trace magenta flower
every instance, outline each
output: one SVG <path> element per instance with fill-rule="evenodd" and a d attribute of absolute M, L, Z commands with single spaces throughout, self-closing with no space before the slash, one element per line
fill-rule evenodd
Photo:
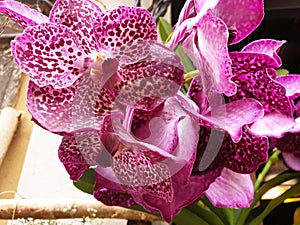
<path fill-rule="evenodd" d="M 276 80 L 284 86 L 286 90 L 286 94 L 291 101 L 293 106 L 293 113 L 294 125 L 282 135 L 280 138 L 276 139 L 273 138 L 272 140 L 277 148 L 282 151 L 282 155 L 285 163 L 290 168 L 297 171 L 300 171 L 300 148 L 299 150 L 300 142 L 300 105 L 297 101 L 300 94 L 300 76 L 297 74 L 289 74 L 289 75 L 277 77 Z"/>
<path fill-rule="evenodd" d="M 125 129 L 128 117 L 122 122 L 118 118 L 108 119 L 104 130 L 98 131 L 89 129 L 76 131 L 65 135 L 59 149 L 59 156 L 72 180 L 78 180 L 86 169 L 91 167 L 96 169 L 96 179 L 94 189 L 94 197 L 108 205 L 130 206 L 136 204 L 140 204 L 148 210 L 154 212 L 160 212 L 166 221 L 171 222 L 174 216 L 184 207 L 200 198 L 211 183 L 219 173 L 206 171 L 206 176 L 190 177 L 195 159 L 197 143 L 199 136 L 199 126 L 193 115 L 182 106 L 180 100 L 181 96 L 166 99 L 164 103 L 154 110 L 147 112 L 140 110 L 135 110 L 133 114 L 132 126 L 127 130 Z"/>
<path fill-rule="evenodd" d="M 219 93 L 223 93 L 228 96 L 234 95 L 236 91 L 236 84 L 231 80 L 233 76 L 231 69 L 231 60 L 229 55 L 227 46 L 240 41 L 248 35 L 259 25 L 263 18 L 263 0 L 247 1 L 242 1 L 218 0 L 212 1 L 188 0 L 185 5 L 179 17 L 179 20 L 175 27 L 174 34 L 170 42 L 171 46 L 175 47 L 179 43 L 181 43 L 185 52 L 190 58 L 201 75 L 201 81 L 205 92 L 212 91 Z"/>
<path fill-rule="evenodd" d="M 80 0 L 74 1 L 62 0 L 56 1 L 48 18 L 15 1 L 7 0 L 0 3 L 0 11 L 9 16 L 25 28 L 24 33 L 16 37 L 12 44 L 12 53 L 16 62 L 30 78 L 27 99 L 28 108 L 32 115 L 34 120 L 42 126 L 52 132 L 68 132 L 87 127 L 100 129 L 104 116 L 109 114 L 114 107 L 116 101 L 123 103 L 129 107 L 148 110 L 154 108 L 168 97 L 176 94 L 183 81 L 183 70 L 179 58 L 176 54 L 156 42 L 157 36 L 155 23 L 147 10 L 139 8 L 127 7 L 122 7 L 104 12 L 93 2 Z"/>

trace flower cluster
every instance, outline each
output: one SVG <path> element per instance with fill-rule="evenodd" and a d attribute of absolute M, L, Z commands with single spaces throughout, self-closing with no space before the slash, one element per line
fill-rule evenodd
<path fill-rule="evenodd" d="M 266 161 L 269 147 L 269 138 L 273 138 L 275 145 L 283 151 L 287 163 L 299 171 L 300 154 L 296 147 L 300 144 L 299 127 L 300 104 L 294 104 L 296 98 L 300 96 L 300 76 L 292 75 L 277 77 L 275 69 L 281 66 L 281 61 L 277 53 L 285 41 L 261 40 L 252 42 L 238 52 L 228 52 L 228 45 L 238 43 L 253 31 L 260 23 L 263 17 L 263 0 L 188 0 L 182 10 L 170 41 L 166 46 L 159 44 L 155 21 L 146 9 L 122 6 L 104 12 L 91 0 L 57 0 L 52 9 L 49 18 L 14 0 L 0 1 L 0 10 L 23 27 L 24 31 L 11 42 L 12 54 L 15 61 L 30 78 L 27 95 L 27 105 L 34 121 L 48 131 L 64 136 L 58 151 L 59 158 L 73 181 L 79 180 L 87 170 L 92 169 L 95 173 L 93 192 L 94 197 L 105 204 L 129 207 L 138 204 L 151 212 L 159 212 L 165 221 L 170 222 L 181 209 L 198 201 L 205 195 L 215 206 L 241 208 L 251 205 L 254 192 L 250 173 L 255 172 L 260 164 Z M 193 79 L 185 96 L 180 90 L 184 82 L 184 68 L 179 58 L 173 50 L 178 44 L 182 45 L 184 52 L 192 61 L 199 74 Z"/>

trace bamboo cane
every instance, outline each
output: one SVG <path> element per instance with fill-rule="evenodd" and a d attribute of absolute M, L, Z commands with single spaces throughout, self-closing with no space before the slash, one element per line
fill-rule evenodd
<path fill-rule="evenodd" d="M 20 113 L 16 110 L 12 108 L 8 107 L 3 109 L 0 115 L 0 166 L 5 156 L 10 144 L 12 140 L 18 125 Z"/>
<path fill-rule="evenodd" d="M 35 219 L 50 219 L 48 220 L 57 219 L 84 218 L 112 218 L 132 220 L 137 220 L 148 221 L 152 222 L 161 220 L 159 217 L 138 211 L 133 210 L 115 206 L 107 206 L 99 202 L 90 200 L 86 200 L 78 199 L 80 200 L 70 199 L 20 199 L 22 200 L 14 199 L 2 199 L 0 202 L 0 219 L 18 219 L 22 218 L 26 219 L 30 218 Z"/>

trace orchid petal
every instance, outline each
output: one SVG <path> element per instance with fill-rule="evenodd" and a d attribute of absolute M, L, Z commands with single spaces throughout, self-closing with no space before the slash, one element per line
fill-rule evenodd
<path fill-rule="evenodd" d="M 100 16 L 102 16 L 102 11 L 97 4 L 89 0 L 59 0 L 55 2 L 55 3 L 52 9 L 49 17 L 51 22 L 64 25 L 68 27 L 76 33 L 81 44 L 86 53 L 90 53 L 92 49 L 93 50 L 97 50 L 97 43 L 93 34 L 93 29 L 94 29 L 93 25 Z"/>
<path fill-rule="evenodd" d="M 300 144 L 300 133 L 286 133 L 283 138 L 279 139 L 276 143 L 276 147 L 283 152 L 292 154 L 296 157 L 300 158 L 300 152 L 299 148 Z"/>
<path fill-rule="evenodd" d="M 243 134 L 241 140 L 237 143 L 233 143 L 230 138 L 226 135 L 222 145 L 221 154 L 224 161 L 224 165 L 229 169 L 233 171 L 238 173 L 242 173 L 246 174 L 251 173 L 257 170 L 259 165 L 267 160 L 268 154 L 267 156 L 268 148 L 268 137 L 261 137 L 256 135 L 248 128 L 244 126 Z"/>
<path fill-rule="evenodd" d="M 165 200 L 151 195 L 144 195 L 140 196 L 136 195 L 133 195 L 134 200 L 139 204 L 143 205 L 146 209 L 150 211 L 155 212 L 159 211 L 166 222 L 171 223 L 175 215 L 180 212 L 181 209 L 200 199 L 209 186 L 215 179 L 218 175 L 219 176 L 221 171 L 217 169 L 218 170 L 209 170 L 205 172 L 200 176 L 191 176 L 190 180 L 187 184 L 183 184 L 174 182 L 173 183 L 174 194 L 173 201 L 166 204 Z"/>
<path fill-rule="evenodd" d="M 214 206 L 218 207 L 241 208 L 248 208 L 253 200 L 254 193 L 253 184 L 251 178 L 249 174 L 242 174 L 236 173 L 230 170 L 231 169 L 224 168 L 222 172 L 221 176 L 217 177 L 215 181 L 211 184 L 205 194 L 207 196 Z"/>
<path fill-rule="evenodd" d="M 120 184 L 111 167 L 106 168 L 98 167 L 96 170 L 96 181 L 94 187 L 94 192 L 93 194 L 96 199 L 107 205 L 113 206 L 116 205 L 125 207 L 129 207 L 136 204 L 131 196 L 131 194 L 124 192 L 126 191 Z"/>
<path fill-rule="evenodd" d="M 66 169 L 70 175 L 71 179 L 78 180 L 85 170 L 91 166 L 101 166 L 106 167 L 112 165 L 112 157 L 110 149 L 107 149 L 103 142 L 102 137 L 103 133 L 93 129 L 84 129 L 68 134 L 64 134 L 64 136 L 58 151 L 59 159 L 64 165 Z"/>
<path fill-rule="evenodd" d="M 287 41 L 280 41 L 269 39 L 260 39 L 262 40 L 257 40 L 252 42 L 245 46 L 242 50 L 242 52 L 254 53 L 258 53 L 265 54 L 269 56 L 274 59 L 277 63 L 278 67 L 282 64 L 281 58 L 277 54 L 280 49 L 280 47 Z"/>
<path fill-rule="evenodd" d="M 277 79 L 276 80 L 284 86 L 286 90 L 286 95 L 290 97 L 292 99 L 294 99 L 300 96 L 300 75 L 296 74 L 289 74 L 289 75 L 277 77 Z"/>
<path fill-rule="evenodd" d="M 263 118 L 262 118 L 254 122 L 250 127 L 251 131 L 255 133 L 256 134 L 263 136 L 267 136 L 271 138 L 280 138 L 287 132 L 295 125 L 295 120 L 291 117 L 289 117 L 280 113 L 274 112 L 266 114 Z"/>
<path fill-rule="evenodd" d="M 38 85 L 42 87 L 47 85 L 51 85 L 56 88 L 61 88 L 70 86 L 81 76 L 83 71 L 87 69 L 89 65 L 83 65 L 82 61 L 84 56 L 83 51 L 77 40 L 77 35 L 67 27 L 60 25 L 49 23 L 47 23 L 27 28 L 24 33 L 16 37 L 12 44 L 12 53 L 16 62 L 25 73 Z"/>
<path fill-rule="evenodd" d="M 283 159 L 285 163 L 286 163 L 288 167 L 296 171 L 300 171 L 300 159 L 299 155 L 298 157 L 293 154 L 294 153 L 282 152 Z M 298 150 L 299 152 L 299 149 Z"/>
<path fill-rule="evenodd" d="M 261 69 L 272 68 L 278 68 L 280 65 L 271 57 L 265 54 L 248 52 L 230 52 L 230 57 L 232 60 L 232 71 L 234 75 L 251 71 L 256 71 Z"/>
<path fill-rule="evenodd" d="M 157 41 L 157 35 L 155 22 L 152 17 L 150 13 L 146 9 L 123 6 L 119 6 L 118 8 L 111 10 L 105 12 L 104 14 L 95 25 L 95 29 L 94 29 L 96 37 L 98 40 L 100 48 L 108 49 L 112 49 L 126 45 L 136 41 L 151 41 L 149 40 Z"/>
<path fill-rule="evenodd" d="M 0 1 L 0 13 L 2 13 L 6 15 L 16 22 L 17 23 L 24 28 L 42 23 L 48 22 L 50 20 L 46 16 L 36 10 L 30 8 L 26 5 L 13 0 L 8 0 L 4 1 Z"/>
<path fill-rule="evenodd" d="M 171 180 L 171 175 L 166 165 L 162 163 L 156 164 L 151 164 L 151 158 L 149 158 L 141 152 L 137 151 L 133 151 L 129 149 L 123 149 L 121 153 L 116 157 L 114 159 L 112 167 L 117 177 L 122 185 L 126 187 L 131 189 L 132 192 L 147 193 L 151 195 L 158 196 L 164 199 L 168 202 L 172 201 L 173 196 L 173 192 Z"/>
<path fill-rule="evenodd" d="M 233 95 L 236 91 L 236 85 L 230 80 L 232 76 L 231 67 L 231 61 L 229 57 L 227 46 L 228 33 L 226 25 L 219 19 L 207 13 L 199 22 L 196 29 L 183 43 L 183 48 L 185 52 L 191 59 L 201 75 L 202 82 L 205 92 L 211 91 L 215 91 L 219 93 L 223 93 L 229 96 Z"/>
<path fill-rule="evenodd" d="M 230 102 L 231 101 L 238 99 L 253 98 L 258 100 L 263 106 L 266 114 L 267 113 L 275 111 L 287 116 L 292 116 L 292 108 L 291 103 L 289 99 L 286 95 L 286 91 L 284 87 L 278 82 L 272 79 L 265 71 L 261 70 L 261 71 L 243 73 L 239 74 L 233 78 L 234 82 L 237 84 L 238 88 L 236 95 L 230 98 Z"/>
<path fill-rule="evenodd" d="M 239 100 L 222 105 L 214 107 L 213 106 L 210 112 L 202 117 L 207 122 L 211 123 L 212 126 L 216 128 L 221 128 L 227 131 L 230 135 L 232 139 L 235 143 L 239 142 L 242 137 L 242 127 L 247 124 L 250 124 L 259 119 L 262 118 L 263 114 L 264 114 L 262 106 L 259 102 L 254 99 L 242 99 L 244 100 Z"/>
<path fill-rule="evenodd" d="M 234 44 L 239 42 L 249 35 L 254 30 L 257 28 L 263 19 L 264 15 L 264 4 L 263 0 L 229 0 L 231 1 L 225 0 L 219 0 L 217 6 L 212 9 L 213 15 L 222 19 L 226 24 L 229 29 L 232 28 L 236 29 L 236 36 L 230 44 Z"/>
<path fill-rule="evenodd" d="M 148 56 L 141 61 L 133 64 L 122 67 L 118 71 L 119 75 L 124 80 L 116 84 L 118 92 L 117 101 L 125 105 L 135 109 L 150 110 L 154 109 L 169 97 L 174 96 L 181 87 L 184 80 L 184 70 L 179 58 L 176 54 L 163 46 L 159 44 L 154 44 L 150 46 L 150 52 Z"/>
<path fill-rule="evenodd" d="M 27 96 L 27 106 L 34 119 L 42 126 L 46 129 L 52 132 L 71 132 L 77 129 L 86 128 L 88 127 L 98 129 L 100 128 L 103 121 L 103 117 L 109 113 L 113 106 L 113 95 L 107 90 L 103 88 L 101 89 L 92 82 L 87 79 L 80 79 L 74 84 L 67 88 L 55 89 L 51 86 L 39 87 L 31 81 L 29 82 Z"/>

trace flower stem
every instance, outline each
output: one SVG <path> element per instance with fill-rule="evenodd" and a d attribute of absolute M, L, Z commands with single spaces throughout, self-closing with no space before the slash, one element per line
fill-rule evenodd
<path fill-rule="evenodd" d="M 267 175 L 273 164 L 275 164 L 279 159 L 278 157 L 281 152 L 279 150 L 275 150 L 271 156 L 269 158 L 262 171 L 258 176 L 254 185 L 254 189 L 255 191 L 259 188 L 261 184 L 264 180 L 265 176 Z"/>
<path fill-rule="evenodd" d="M 210 224 L 226 225 L 222 222 L 222 221 L 216 214 L 200 205 L 200 202 L 197 202 L 199 203 L 187 207 L 189 210 L 197 215 L 202 218 Z"/>

